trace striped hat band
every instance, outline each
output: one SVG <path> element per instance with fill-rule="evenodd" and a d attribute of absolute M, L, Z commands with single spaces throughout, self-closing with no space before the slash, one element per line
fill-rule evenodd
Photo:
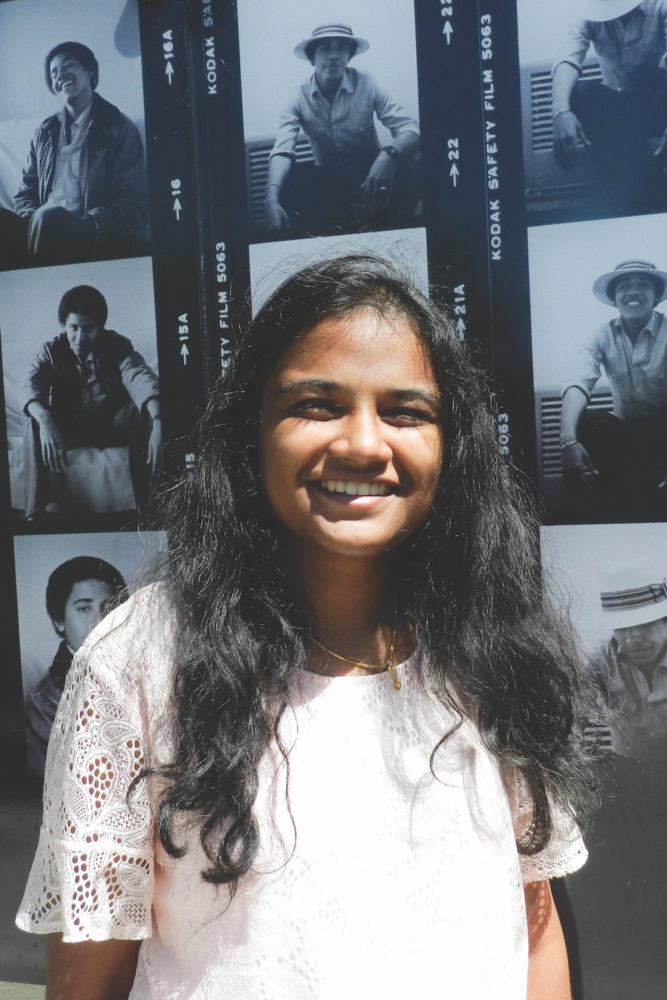
<path fill-rule="evenodd" d="M 620 611 L 629 611 L 654 605 L 667 601 L 667 580 L 663 580 L 662 583 L 648 584 L 644 586 L 625 590 L 602 592 L 600 596 L 603 611 L 615 612 Z"/>
<path fill-rule="evenodd" d="M 310 41 L 313 41 L 323 36 L 330 37 L 335 35 L 340 36 L 346 36 L 354 38 L 352 29 L 349 25 L 333 23 L 319 26 L 314 29 L 311 35 Z"/>

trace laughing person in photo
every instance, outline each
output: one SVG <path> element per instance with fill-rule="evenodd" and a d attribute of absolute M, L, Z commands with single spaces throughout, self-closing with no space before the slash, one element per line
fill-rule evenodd
<path fill-rule="evenodd" d="M 653 263 L 637 259 L 624 261 L 594 281 L 593 292 L 598 299 L 617 310 L 617 315 L 603 324 L 583 350 L 583 362 L 579 377 L 564 388 L 560 433 L 564 479 L 574 491 L 598 484 L 605 492 L 605 501 L 622 513 L 634 513 L 641 517 L 654 515 L 657 521 L 663 518 L 667 504 L 667 319 L 655 307 L 667 297 L 667 272 L 658 270 Z M 613 401 L 612 412 L 606 412 L 587 405 L 603 371 L 608 381 Z"/>
<path fill-rule="evenodd" d="M 68 41 L 55 46 L 45 57 L 46 86 L 62 100 L 62 110 L 44 120 L 35 133 L 14 204 L 15 213 L 0 208 L 0 263 L 4 269 L 33 263 L 96 259 L 107 256 L 123 256 L 136 252 L 137 240 L 147 226 L 148 214 L 144 150 L 138 130 L 131 120 L 97 93 L 99 66 L 94 53 L 82 43 Z"/>

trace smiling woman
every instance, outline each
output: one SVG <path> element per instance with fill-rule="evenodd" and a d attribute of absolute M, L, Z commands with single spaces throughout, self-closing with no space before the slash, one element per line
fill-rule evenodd
<path fill-rule="evenodd" d="M 351 256 L 316 264 L 287 279 L 253 320 L 197 431 L 198 465 L 169 499 L 170 554 L 163 582 L 138 594 L 91 635 L 74 667 L 49 757 L 44 832 L 19 921 L 23 928 L 62 935 L 53 939 L 50 997 L 234 997 L 309 1000 L 370 996 L 436 998 L 450 992 L 467 1000 L 526 1000 L 569 997 L 567 962 L 546 879 L 578 868 L 586 855 L 576 823 L 588 808 L 588 773 L 575 744 L 577 664 L 569 631 L 544 606 L 532 525 L 497 451 L 485 392 L 447 319 L 391 266 L 372 256 Z"/>

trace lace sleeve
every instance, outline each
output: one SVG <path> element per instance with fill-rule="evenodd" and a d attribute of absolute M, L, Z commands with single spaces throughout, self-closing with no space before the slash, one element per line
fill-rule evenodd
<path fill-rule="evenodd" d="M 571 817 L 562 809 L 551 804 L 553 827 L 552 834 L 547 846 L 535 855 L 518 855 L 523 882 L 540 881 L 563 876 L 579 869 L 586 861 L 588 854 L 578 827 Z M 532 807 L 528 790 L 520 775 L 505 773 L 505 782 L 511 809 L 516 840 L 521 840 L 526 833 L 532 821 Z"/>
<path fill-rule="evenodd" d="M 137 689 L 126 690 L 122 670 L 105 669 L 104 647 L 115 643 L 100 639 L 99 671 L 90 664 L 94 657 L 79 654 L 71 669 L 52 732 L 46 766 L 43 821 L 38 848 L 16 923 L 21 929 L 38 933 L 62 932 L 66 941 L 143 938 L 150 934 L 153 879 L 151 810 L 146 782 L 139 783 L 128 805 L 127 794 L 131 782 L 144 766 L 146 754 Z"/>
<path fill-rule="evenodd" d="M 578 828 L 571 818 L 554 811 L 554 830 L 550 841 L 543 850 L 532 856 L 520 855 L 520 865 L 523 882 L 531 882 L 560 877 L 578 870 L 586 861 L 588 853 Z"/>

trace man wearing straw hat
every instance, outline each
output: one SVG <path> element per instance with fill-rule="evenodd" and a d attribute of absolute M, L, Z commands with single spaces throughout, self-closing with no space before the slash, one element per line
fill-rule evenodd
<path fill-rule="evenodd" d="M 609 194 L 623 198 L 629 208 L 649 207 L 647 202 L 652 200 L 657 208 L 664 204 L 665 182 L 662 170 L 667 144 L 667 81 L 666 64 L 667 0 L 582 0 L 582 16 L 570 28 L 568 51 L 554 64 L 552 92 L 554 154 L 559 164 L 567 171 L 574 170 L 578 162 L 588 154 L 593 160 L 600 180 Z M 596 53 L 603 81 L 581 80 L 582 67 L 591 46 Z"/>
<path fill-rule="evenodd" d="M 281 113 L 276 139 L 270 155 L 265 198 L 265 216 L 269 230 L 301 229 L 316 233 L 339 229 L 362 228 L 401 222 L 401 215 L 413 213 L 418 197 L 417 183 L 410 175 L 419 146 L 419 125 L 373 77 L 348 66 L 351 59 L 369 50 L 369 42 L 355 35 L 349 25 L 330 23 L 319 26 L 294 48 L 294 55 L 313 64 L 314 72 L 297 90 Z M 300 130 L 308 136 L 314 160 L 313 164 L 295 164 L 296 143 Z M 376 131 L 376 118 L 391 132 L 391 141 L 382 147 Z"/>
<path fill-rule="evenodd" d="M 621 755 L 638 759 L 663 759 L 667 757 L 667 584 L 664 561 L 655 566 L 644 563 L 626 564 L 602 575 L 600 600 L 605 631 L 612 636 L 600 649 L 594 661 L 595 674 L 603 697 L 614 750 Z"/>
<path fill-rule="evenodd" d="M 659 271 L 653 263 L 637 259 L 622 262 L 594 282 L 593 291 L 598 300 L 617 309 L 618 314 L 603 325 L 584 349 L 584 364 L 579 378 L 564 387 L 560 436 L 564 476 L 567 484 L 576 488 L 597 479 L 609 492 L 609 500 L 624 511 L 662 519 L 667 503 L 667 319 L 654 307 L 667 297 L 667 272 Z M 614 406 L 611 413 L 586 407 L 603 370 L 609 383 Z"/>

